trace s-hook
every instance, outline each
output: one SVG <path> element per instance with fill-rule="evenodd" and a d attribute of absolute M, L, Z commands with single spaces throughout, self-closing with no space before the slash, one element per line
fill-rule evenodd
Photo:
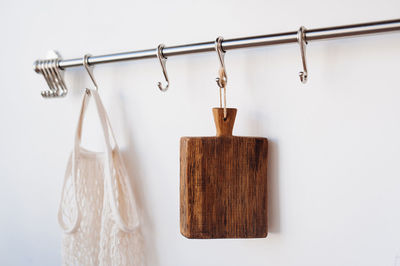
<path fill-rule="evenodd" d="M 98 86 L 96 81 L 95 80 L 93 73 L 93 67 L 90 67 L 88 60 L 91 55 L 89 54 L 85 54 L 83 58 L 83 64 L 91 79 L 97 91 L 98 91 Z"/>
<path fill-rule="evenodd" d="M 157 85 L 160 90 L 164 92 L 168 90 L 169 86 L 169 82 L 166 66 L 167 57 L 164 56 L 162 50 L 163 50 L 165 46 L 164 44 L 160 44 L 157 48 L 157 57 L 161 65 L 164 77 L 165 77 L 166 82 L 166 86 L 164 87 L 163 87 L 161 82 L 158 82 Z"/>
<path fill-rule="evenodd" d="M 300 71 L 299 74 L 300 80 L 302 83 L 306 83 L 307 82 L 308 74 L 306 60 L 306 45 L 308 44 L 306 40 L 306 33 L 305 35 L 306 28 L 303 26 L 301 26 L 298 31 L 297 36 L 297 40 L 299 44 L 301 53 L 302 63 L 303 67 L 303 71 Z"/>
<path fill-rule="evenodd" d="M 224 110 L 224 118 L 225 120 L 227 116 L 226 103 L 226 93 L 227 77 L 224 59 L 226 51 L 223 50 L 222 46 L 222 42 L 224 38 L 220 36 L 216 38 L 215 45 L 215 49 L 218 55 L 219 60 L 220 62 L 219 75 L 216 79 L 217 84 L 219 88 L 220 100 L 220 108 L 222 108 L 222 89 L 224 89 L 224 102 L 223 106 Z"/>

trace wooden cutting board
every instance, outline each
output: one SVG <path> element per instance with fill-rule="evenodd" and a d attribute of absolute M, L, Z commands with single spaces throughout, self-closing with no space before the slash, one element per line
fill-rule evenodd
<path fill-rule="evenodd" d="M 217 132 L 217 137 L 182 137 L 180 141 L 180 227 L 182 235 L 188 238 L 208 239 L 213 238 L 262 238 L 267 236 L 267 160 L 268 142 L 266 138 L 256 137 L 246 137 L 232 136 L 232 132 L 237 110 L 232 108 L 227 109 L 226 121 L 223 115 L 223 108 L 212 108 Z"/>

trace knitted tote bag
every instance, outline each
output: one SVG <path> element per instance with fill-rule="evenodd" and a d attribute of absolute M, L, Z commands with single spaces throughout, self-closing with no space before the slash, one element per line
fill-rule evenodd
<path fill-rule="evenodd" d="M 97 91 L 86 89 L 81 109 L 75 137 L 74 149 L 69 158 L 65 175 L 58 215 L 59 224 L 64 231 L 62 249 L 63 265 L 83 265 L 87 266 L 94 265 L 143 265 L 142 258 L 138 258 L 141 242 L 137 239 L 136 234 L 139 223 L 138 213 L 131 185 L 110 124 L 107 114 Z M 82 125 L 90 98 L 93 97 L 100 120 L 105 142 L 106 151 L 102 153 L 89 151 L 81 147 Z"/>

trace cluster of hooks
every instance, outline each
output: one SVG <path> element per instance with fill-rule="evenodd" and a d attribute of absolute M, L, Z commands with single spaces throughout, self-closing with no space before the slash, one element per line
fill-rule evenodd
<path fill-rule="evenodd" d="M 35 62 L 35 68 L 37 72 L 42 74 L 48 86 L 48 89 L 41 92 L 42 97 L 48 98 L 53 97 L 61 97 L 66 96 L 68 90 L 66 86 L 61 72 L 59 68 L 59 58 L 56 54 L 57 58 L 53 59 L 45 60 L 39 60 Z"/>
<path fill-rule="evenodd" d="M 97 85 L 90 67 L 96 64 L 151 58 L 157 58 L 161 66 L 165 81 L 164 86 L 161 81 L 157 83 L 158 88 L 164 92 L 168 90 L 170 86 L 166 65 L 167 60 L 169 56 L 216 51 L 217 53 L 220 65 L 216 81 L 219 89 L 220 101 L 220 107 L 224 109 L 224 117 L 226 117 L 226 87 L 228 79 L 225 64 L 225 55 L 227 50 L 242 48 L 254 47 L 292 43 L 298 43 L 300 50 L 302 69 L 299 73 L 299 78 L 302 83 L 306 83 L 309 77 L 306 59 L 306 47 L 309 41 L 348 37 L 391 32 L 400 31 L 400 19 L 389 20 L 363 23 L 313 29 L 307 29 L 302 25 L 297 31 L 231 39 L 225 41 L 223 37 L 219 37 L 213 42 L 207 42 L 167 47 L 163 44 L 158 45 L 156 49 L 151 49 L 97 56 L 92 56 L 87 54 L 82 58 L 66 60 L 62 60 L 59 54 L 55 54 L 49 59 L 35 61 L 34 66 L 34 70 L 38 73 L 42 74 L 49 88 L 41 92 L 41 95 L 46 98 L 62 97 L 66 95 L 68 91 L 62 76 L 62 70 L 69 67 L 84 66 L 97 90 Z"/>

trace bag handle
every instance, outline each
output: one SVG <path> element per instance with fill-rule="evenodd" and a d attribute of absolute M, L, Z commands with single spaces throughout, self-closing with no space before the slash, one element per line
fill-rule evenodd
<path fill-rule="evenodd" d="M 110 140 L 112 140 L 114 144 L 114 150 L 119 154 L 119 148 L 116 141 L 115 136 L 111 127 L 111 124 L 106 111 L 97 90 L 89 90 L 92 94 L 96 104 L 100 120 L 102 123 L 105 140 L 107 149 L 108 161 L 108 170 L 105 166 L 105 192 L 107 188 L 110 198 L 110 204 L 113 215 L 116 223 L 120 229 L 125 232 L 131 232 L 135 230 L 139 223 L 137 222 L 130 226 L 124 221 L 118 208 L 118 200 L 114 190 L 113 185 L 118 186 L 116 182 L 114 182 L 115 175 L 120 173 L 114 170 L 114 162 L 113 151 Z M 125 178 L 124 183 L 126 184 L 127 194 L 128 203 L 134 210 L 135 202 L 132 189 L 130 182 L 125 173 L 119 177 Z"/>
<path fill-rule="evenodd" d="M 59 209 L 59 223 L 66 233 L 73 233 L 77 228 L 80 221 L 80 213 L 77 201 L 76 186 L 77 168 L 76 163 L 78 159 L 77 154 L 79 150 L 81 142 L 83 122 L 90 96 L 93 96 L 100 121 L 102 126 L 106 149 L 105 155 L 104 176 L 104 183 L 105 187 L 104 192 L 109 194 L 111 210 L 116 223 L 121 230 L 125 232 L 132 232 L 137 227 L 138 223 L 136 223 L 132 226 L 129 226 L 123 219 L 118 208 L 118 202 L 116 194 L 113 188 L 113 184 L 118 185 L 113 181 L 114 175 L 114 168 L 113 151 L 111 141 L 113 142 L 114 149 L 118 152 L 118 146 L 108 118 L 107 114 L 97 91 L 86 89 L 86 92 L 83 101 L 79 118 L 75 137 L 74 150 L 72 154 L 72 161 L 71 165 L 72 175 L 72 185 L 74 190 L 74 199 L 76 210 L 76 214 L 71 226 L 67 227 L 64 222 L 62 216 L 62 208 L 61 203 Z M 135 203 L 132 189 L 129 182 L 125 175 L 121 175 L 127 185 L 127 197 L 130 205 L 134 206 Z M 62 194 L 62 198 L 63 200 L 65 187 L 68 172 L 66 174 Z"/>
<path fill-rule="evenodd" d="M 77 172 L 77 168 L 76 163 L 78 159 L 77 154 L 81 140 L 83 122 L 86 111 L 90 97 L 90 92 L 86 89 L 83 99 L 81 107 L 75 136 L 74 141 L 74 148 L 69 158 L 65 175 L 61 194 L 61 198 L 58 211 L 58 221 L 60 226 L 64 232 L 69 234 L 74 233 L 77 229 L 81 219 L 81 214 L 79 208 L 77 197 L 76 182 Z M 63 218 L 63 209 L 62 205 L 64 201 L 64 197 L 67 183 L 70 178 L 73 192 L 73 196 L 72 198 L 74 207 L 72 208 L 74 213 L 73 216 L 72 223 L 68 225 Z"/>
<path fill-rule="evenodd" d="M 81 143 L 83 123 L 86 112 L 87 107 L 91 95 L 94 98 L 97 112 L 103 132 L 106 148 L 106 153 L 111 153 L 113 148 L 111 147 L 118 148 L 115 136 L 111 127 L 108 116 L 102 103 L 97 90 L 92 90 L 86 89 L 86 91 L 82 105 L 81 111 L 75 136 L 75 150 L 78 151 Z"/>

